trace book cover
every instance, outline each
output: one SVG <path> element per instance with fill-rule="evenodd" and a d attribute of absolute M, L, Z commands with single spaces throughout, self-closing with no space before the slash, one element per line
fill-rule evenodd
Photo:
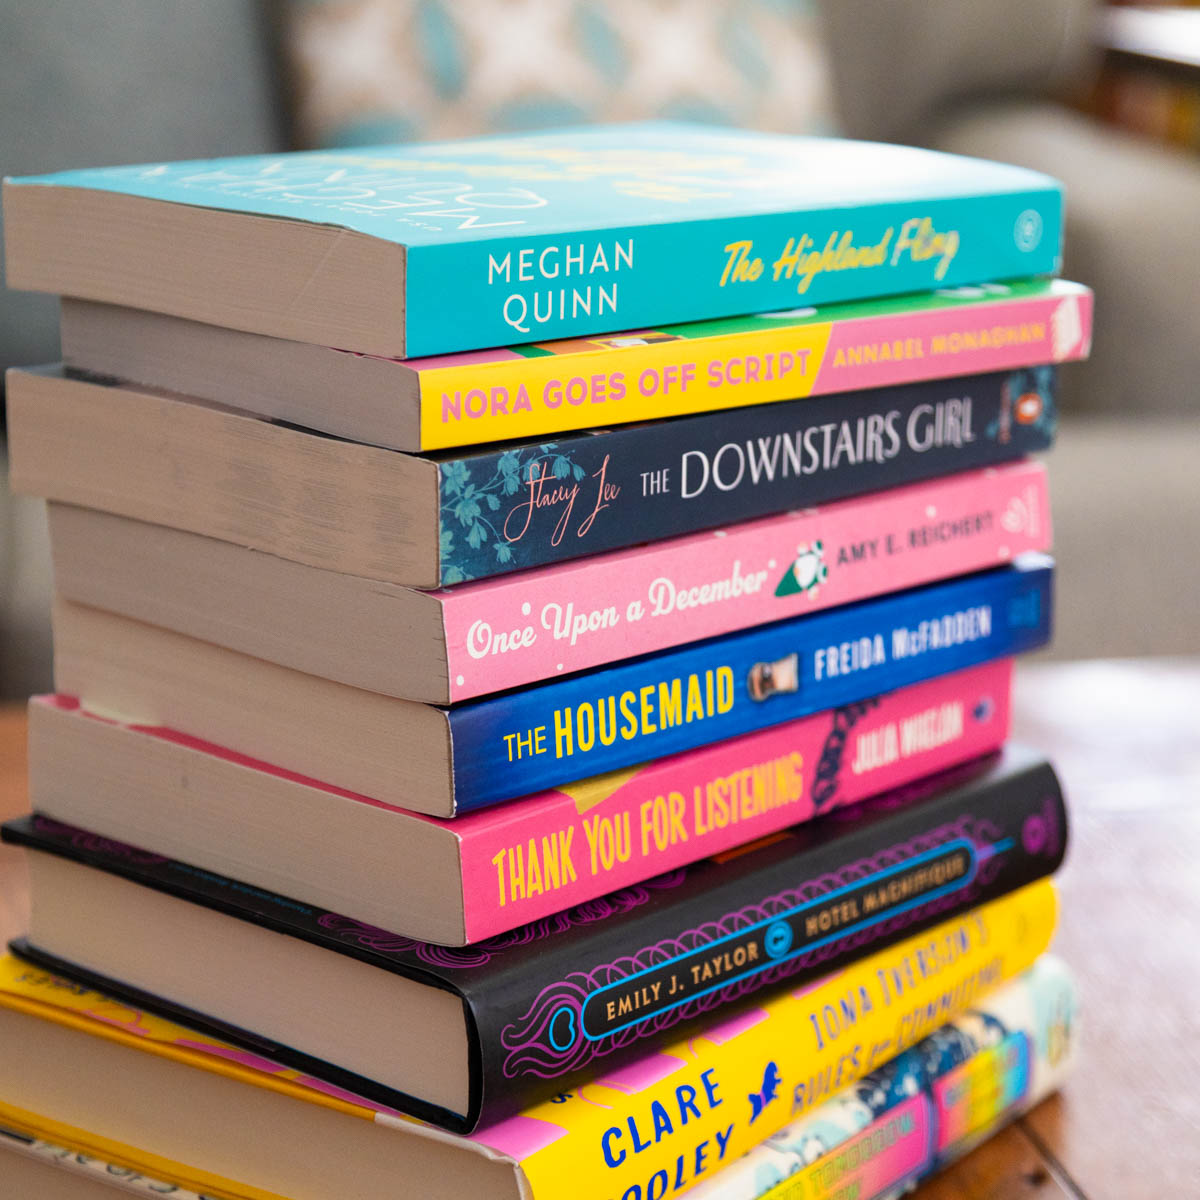
<path fill-rule="evenodd" d="M 1087 358 L 1091 347 L 1092 295 L 1086 287 L 1061 280 L 1036 280 L 953 289 L 831 306 L 808 307 L 717 321 L 634 330 L 615 337 L 582 338 L 408 361 L 396 369 L 415 373 L 420 399 L 421 450 L 433 450 L 487 441 L 543 436 L 599 425 L 678 416 L 967 374 L 1004 371 Z"/>
<path fill-rule="evenodd" d="M 834 1195 L 869 1200 L 897 1196 L 960 1156 L 997 1129 L 1059 1089 L 1071 1071 L 1078 1048 L 1077 988 L 1064 962 L 1046 954 L 1033 968 L 892 1060 L 693 1189 L 694 1200 L 797 1200 Z"/>
<path fill-rule="evenodd" d="M 735 736 L 1044 644 L 1050 633 L 1052 563 L 1036 553 L 1006 567 L 888 595 L 731 634 L 444 710 L 451 735 L 456 811 L 461 812 Z"/>
<path fill-rule="evenodd" d="M 809 987 L 780 992 L 618 1071 L 609 1072 L 463 1138 L 454 1138 L 295 1070 L 11 958 L 0 959 L 0 1007 L 90 1034 L 131 1052 L 173 1061 L 182 1071 L 199 1070 L 386 1127 L 402 1138 L 436 1139 L 448 1147 L 510 1162 L 522 1194 L 538 1200 L 610 1200 L 666 1171 L 677 1192 L 696 1184 L 957 1016 L 1033 965 L 1048 945 L 1057 918 L 1054 886 L 1044 881 L 877 952 Z M 88 1135 L 59 1126 L 49 1135 L 46 1114 L 18 1110 L 0 1098 L 0 1121 L 72 1147 Z M 752 1124 L 748 1095 L 761 1091 L 768 1064 L 775 1063 L 780 1103 L 766 1105 Z M 128 1142 L 106 1153 L 130 1158 Z M 85 1147 L 94 1150 L 101 1144 L 94 1133 Z"/>
<path fill-rule="evenodd" d="M 997 465 L 1050 448 L 1056 427 L 1056 377 L 1053 365 L 1030 369 L 872 389 L 623 427 L 449 458 L 439 462 L 440 582 L 455 584 L 752 519 L 966 470 Z"/>
<path fill-rule="evenodd" d="M 379 255 L 395 255 L 399 297 L 363 298 L 400 312 L 389 352 L 416 356 L 727 315 L 1054 272 L 1060 261 L 1062 198 L 1058 183 L 1034 171 L 909 147 L 745 132 L 663 122 L 590 128 L 433 144 L 359 148 L 78 170 L 7 181 L 6 190 L 92 189 L 194 208 L 332 226 L 380 241 Z M 17 261 L 8 271 L 11 286 L 47 288 L 42 275 L 54 266 Z M 123 301 L 101 277 L 84 290 L 49 286 L 91 299 Z"/>
<path fill-rule="evenodd" d="M 1015 463 L 903 487 L 595 557 L 506 579 L 463 585 L 437 594 L 444 629 L 450 700 L 457 702 L 713 637 L 996 566 L 1029 551 L 1048 551 L 1052 539 L 1045 467 L 1036 463 Z"/>
<path fill-rule="evenodd" d="M 704 861 L 483 943 L 456 949 L 414 941 L 343 916 L 320 911 L 36 815 L 3 826 L 4 840 L 75 861 L 462 996 L 473 1034 L 469 1110 L 453 1113 L 322 1059 L 318 1047 L 279 1047 L 269 1029 L 237 1030 L 219 1013 L 195 1013 L 185 997 L 152 997 L 104 975 L 102 960 L 91 966 L 59 962 L 49 947 L 18 943 L 19 953 L 135 1002 L 210 1028 L 253 1051 L 274 1057 L 384 1103 L 454 1129 L 468 1129 L 561 1090 L 601 1068 L 615 1068 L 662 1041 L 671 1028 L 691 1029 L 706 1016 L 763 990 L 806 983 L 905 936 L 996 898 L 1054 871 L 1065 851 L 1066 816 L 1057 779 L 1046 761 L 1013 747 L 1002 755 L 831 814 L 736 854 Z"/>
<path fill-rule="evenodd" d="M 1060 960 L 1044 954 L 1031 969 L 878 1069 L 689 1190 L 696 1200 L 795 1200 L 797 1195 L 823 1195 L 835 1180 L 864 1200 L 870 1200 L 936 1170 L 978 1140 L 1059 1088 L 1071 1068 L 1077 1045 L 1077 999 L 1072 979 Z M 143 1150 L 108 1145 L 88 1134 L 88 1151 L 80 1149 L 79 1133 L 66 1132 L 76 1149 L 0 1126 L 0 1146 L 88 1176 L 97 1175 L 138 1195 L 169 1195 L 181 1200 L 202 1200 L 194 1190 L 151 1176 L 154 1170 L 205 1188 L 205 1195 L 222 1200 L 274 1200 L 259 1189 L 234 1181 L 196 1180 L 183 1164 L 167 1163 Z M 30 1125 L 60 1128 L 59 1124 L 24 1114 Z M 763 1111 L 781 1097 L 759 1092 Z M 659 1171 L 652 1187 L 657 1191 L 665 1175 Z"/>
<path fill-rule="evenodd" d="M 229 869 L 226 812 L 252 804 L 256 820 L 238 824 L 238 857 L 241 880 L 414 937 L 459 945 L 478 942 L 650 878 L 999 749 L 1009 733 L 1011 661 L 1000 660 L 706 747 L 446 820 L 404 811 L 162 727 L 131 724 L 91 713 L 70 696 L 35 697 L 30 704 L 30 805 L 44 815 L 220 873 Z M 424 898 L 411 856 L 430 855 L 420 828 L 433 826 L 455 842 L 454 882 L 462 913 L 462 928 L 454 939 L 408 926 Z M 390 864 L 386 887 L 349 888 L 365 871 L 364 839 Z M 672 813 L 673 838 L 640 835 L 663 825 L 662 814 Z M 64 752 L 64 723 L 72 723 L 80 752 Z M 291 837 L 297 823 L 308 836 Z"/>

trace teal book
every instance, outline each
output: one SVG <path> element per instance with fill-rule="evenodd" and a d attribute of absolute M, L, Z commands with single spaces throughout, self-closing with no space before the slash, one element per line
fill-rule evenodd
<path fill-rule="evenodd" d="M 449 143 L 361 148 L 69 171 L 5 182 L 8 284 L 177 315 L 227 327 L 388 357 L 415 357 L 588 335 L 1052 273 L 1059 268 L 1062 219 L 1061 185 L 1030 170 L 909 147 L 729 130 L 669 122 L 585 128 Z"/>

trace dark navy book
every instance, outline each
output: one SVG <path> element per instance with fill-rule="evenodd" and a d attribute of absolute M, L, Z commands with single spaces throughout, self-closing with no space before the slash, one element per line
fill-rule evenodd
<path fill-rule="evenodd" d="M 585 433 L 544 442 L 510 443 L 478 453 L 439 454 L 440 582 L 447 585 L 535 567 L 1014 460 L 1051 447 L 1056 427 L 1056 367 L 1044 367 L 943 379 L 728 410 Z"/>

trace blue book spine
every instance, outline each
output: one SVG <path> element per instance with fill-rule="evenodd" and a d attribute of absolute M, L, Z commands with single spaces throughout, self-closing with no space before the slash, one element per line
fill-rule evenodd
<path fill-rule="evenodd" d="M 995 194 L 885 203 L 685 221 L 408 246 L 407 265 L 406 352 L 409 357 L 443 354 L 465 349 L 555 339 L 905 293 L 1057 272 L 1061 262 L 1062 196 L 1054 187 Z M 578 273 L 567 274 L 567 261 L 583 264 Z"/>
<path fill-rule="evenodd" d="M 461 812 L 737 736 L 1046 644 L 1050 637 L 1053 565 L 1045 556 L 1031 555 L 1014 565 L 754 629 L 449 709 L 456 805 Z"/>

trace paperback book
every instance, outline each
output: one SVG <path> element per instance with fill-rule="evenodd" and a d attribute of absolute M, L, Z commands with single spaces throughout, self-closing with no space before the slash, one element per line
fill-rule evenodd
<path fill-rule="evenodd" d="M 679 538 L 498 579 L 426 593 L 304 567 L 226 543 L 76 506 L 49 505 L 49 523 L 56 588 L 73 601 L 121 614 L 287 667 L 382 694 L 437 704 L 456 703 L 697 641 L 992 567 L 1052 545 L 1045 468 L 1037 463 L 1011 463 Z"/>
<path fill-rule="evenodd" d="M 582 128 L 449 143 L 372 147 L 78 170 L 5 181 L 7 275 L 10 285 L 167 312 L 216 324 L 369 353 L 408 357 L 646 326 L 1054 272 L 1060 264 L 1062 197 L 1059 183 L 1031 170 L 909 147 L 658 123 Z"/>
<path fill-rule="evenodd" d="M 878 1200 L 955 1160 L 975 1143 L 1059 1088 L 1073 1065 L 1077 1038 L 1076 997 L 1071 977 L 1059 961 L 1045 954 L 1032 968 L 879 1069 L 812 1110 L 806 1117 L 773 1135 L 763 1145 L 688 1189 L 682 1182 L 674 1191 L 689 1190 L 696 1200 L 795 1200 L 796 1195 L 824 1195 L 835 1182 L 863 1200 Z M 90 1134 L 87 1152 L 0 1127 L 0 1149 L 53 1169 L 72 1172 L 79 1182 L 94 1181 L 97 1200 L 111 1196 L 110 1186 L 144 1197 L 168 1195 L 180 1200 L 202 1200 L 196 1192 L 148 1173 L 180 1168 L 140 1151 L 107 1146 Z M 277 1200 L 242 1182 L 217 1185 L 210 1179 L 204 1186 L 210 1200 Z M 653 1197 L 673 1182 L 662 1168 L 635 1197 Z M 756 1093 L 762 1110 L 788 1099 L 775 1089 Z M 348 1178 L 338 1193 L 346 1200 L 359 1195 Z M 408 1177 L 399 1156 L 393 1170 L 395 1181 Z M 111 1154 L 134 1166 L 110 1162 L 103 1154 Z M 18 1173 L 10 1162 L 8 1176 Z"/>
<path fill-rule="evenodd" d="M 700 1184 L 691 1193 L 695 1200 L 799 1200 L 803 1197 L 837 1196 L 873 1200 L 899 1196 L 1059 1089 L 1074 1066 L 1078 1034 L 1076 986 L 1064 963 L 1046 954 L 1025 974 L 842 1093 Z"/>
<path fill-rule="evenodd" d="M 201 403 L 67 376 L 51 368 L 8 373 L 8 413 L 12 484 L 16 491 L 203 535 L 292 562 L 380 582 L 426 588 L 484 578 L 814 505 L 982 466 L 995 466 L 1048 445 L 1054 422 L 1052 382 L 1043 370 L 919 387 L 898 398 L 889 392 L 841 395 L 828 399 L 657 423 L 439 461 L 319 436 Z M 310 503 L 314 493 L 323 497 L 319 512 Z"/>
<path fill-rule="evenodd" d="M 707 1016 L 757 993 L 806 983 L 891 943 L 1053 873 L 1065 853 L 1066 817 L 1055 772 L 1031 752 L 1010 748 L 1000 756 L 836 812 L 737 853 L 703 861 L 498 938 L 458 949 L 420 943 L 35 815 L 3 826 L 3 838 L 31 850 L 32 910 L 29 938 L 14 944 L 21 955 L 110 993 L 200 1026 L 254 1051 L 452 1129 L 468 1129 L 564 1090 L 602 1068 L 615 1069 L 663 1040 L 669 1029 L 692 1030 Z M 307 985 L 285 1011 L 262 998 L 273 990 L 254 980 L 255 966 L 267 978 L 304 977 Z M 318 1018 L 354 987 L 362 998 L 353 1027 L 341 1030 Z"/>
<path fill-rule="evenodd" d="M 36 697 L 29 706 L 30 806 L 47 816 L 419 940 L 454 945 L 478 942 L 703 858 L 720 854 L 833 810 L 999 749 L 1008 734 L 1011 662 L 1000 660 L 754 733 L 447 820 L 407 812 L 164 728 L 130 724 L 88 712 L 71 696 Z"/>
<path fill-rule="evenodd" d="M 7 1053 L 0 1057 L 0 1121 L 10 1127 L 145 1169 L 147 1150 L 172 1166 L 166 1178 L 212 1193 L 236 1180 L 276 1195 L 326 1193 L 347 1200 L 371 1200 L 394 1189 L 398 1161 L 408 1186 L 431 1198 L 485 1195 L 501 1200 L 609 1200 L 665 1171 L 679 1191 L 696 1184 L 972 1007 L 1033 965 L 1049 942 L 1057 914 L 1053 886 L 1044 881 L 879 951 L 809 988 L 777 993 L 623 1068 L 609 1072 L 463 1138 L 446 1134 L 297 1071 L 10 958 L 0 961 L 0 1027 Z M 769 1064 L 778 1072 L 778 1102 L 766 1105 L 752 1123 L 749 1095 L 761 1092 Z M 229 1136 L 232 1113 L 240 1130 L 253 1129 L 253 1138 Z"/>
<path fill-rule="evenodd" d="M 585 337 L 402 361 L 295 343 L 118 307 L 69 301 L 64 304 L 63 357 L 70 368 L 187 395 L 351 439 L 408 451 L 434 451 L 486 442 L 555 437 L 569 431 L 933 380 L 1072 361 L 1089 355 L 1093 298 L 1088 288 L 1061 280 L 1024 280 L 773 312 L 738 318 L 639 329 L 608 337 Z"/>
<path fill-rule="evenodd" d="M 339 684 L 60 598 L 54 614 L 56 687 L 93 710 L 175 730 L 400 807 L 446 817 L 737 736 L 1038 647 L 1049 638 L 1053 563 L 1036 553 L 1001 568 L 787 620 L 448 708 L 414 703 Z"/>

